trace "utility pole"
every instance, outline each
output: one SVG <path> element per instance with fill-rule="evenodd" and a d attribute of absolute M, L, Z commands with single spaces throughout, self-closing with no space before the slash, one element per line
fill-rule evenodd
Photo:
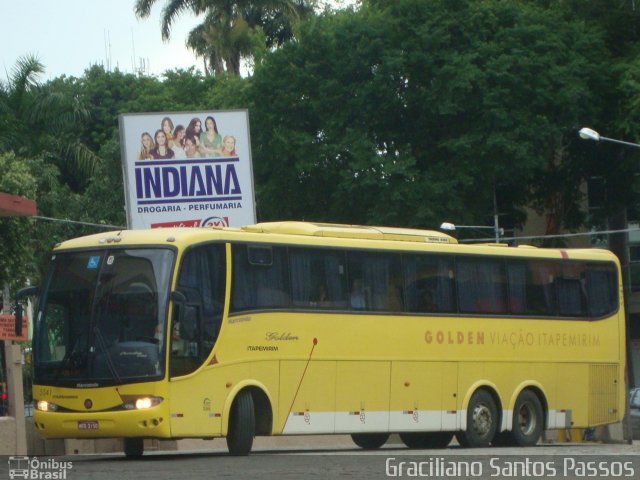
<path fill-rule="evenodd" d="M 8 413 L 15 423 L 15 427 L 3 432 L 5 439 L 8 433 L 15 438 L 15 447 L 13 452 L 5 452 L 9 454 L 22 455 L 27 455 L 27 449 L 22 368 L 22 357 L 20 345 L 10 340 L 1 340 L 0 347 L 4 349 L 7 374 L 7 385 L 9 398 Z M 37 206 L 35 201 L 22 197 L 0 192 L 0 217 L 35 216 L 37 212 Z M 13 313 L 11 309 L 10 293 L 7 285 L 3 285 L 3 311 L 9 314 Z"/>
<path fill-rule="evenodd" d="M 9 394 L 8 410 L 9 416 L 14 418 L 15 424 L 15 452 L 9 452 L 18 455 L 27 455 L 26 427 L 25 420 L 24 399 L 21 350 L 19 345 L 7 340 L 3 342 L 4 344 L 7 373 L 7 386 Z"/>

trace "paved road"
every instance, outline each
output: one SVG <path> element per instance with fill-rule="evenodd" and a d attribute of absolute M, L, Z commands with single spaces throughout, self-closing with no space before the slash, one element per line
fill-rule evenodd
<path fill-rule="evenodd" d="M 529 448 L 496 448 L 471 450 L 453 447 L 443 450 L 409 450 L 398 445 L 389 445 L 373 452 L 367 452 L 344 445 L 333 447 L 305 448 L 280 447 L 276 449 L 260 446 L 249 457 L 230 457 L 218 442 L 210 451 L 151 452 L 138 460 L 128 460 L 121 454 L 83 455 L 30 459 L 30 470 L 38 470 L 37 474 L 29 473 L 29 478 L 60 478 L 64 480 L 97 479 L 139 480 L 148 479 L 251 479 L 266 480 L 311 479 L 360 479 L 371 480 L 394 477 L 399 478 L 560 478 L 564 479 L 593 478 L 640 478 L 640 442 L 633 445 L 571 444 L 545 445 Z M 4 459 L 0 465 L 0 480 L 9 479 L 8 464 Z"/>

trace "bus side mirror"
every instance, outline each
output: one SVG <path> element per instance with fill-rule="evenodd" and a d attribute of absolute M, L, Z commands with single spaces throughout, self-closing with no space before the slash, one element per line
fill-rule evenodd
<path fill-rule="evenodd" d="M 199 323 L 200 325 L 200 311 L 201 305 L 196 302 L 190 302 L 184 292 L 175 290 L 171 294 L 171 298 L 178 308 L 177 315 L 174 319 L 174 324 L 179 322 L 180 328 L 180 335 L 183 339 L 191 341 L 197 338 Z"/>
<path fill-rule="evenodd" d="M 35 286 L 21 288 L 16 294 L 15 299 L 15 333 L 16 337 L 22 337 L 22 324 L 23 310 L 20 301 L 24 298 L 28 296 L 33 296 L 38 295 L 39 291 L 39 287 Z"/>

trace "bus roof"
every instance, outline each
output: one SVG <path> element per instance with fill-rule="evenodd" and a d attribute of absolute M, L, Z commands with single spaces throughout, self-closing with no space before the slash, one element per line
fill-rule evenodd
<path fill-rule="evenodd" d="M 436 231 L 402 228 L 328 224 L 293 221 L 259 223 L 239 228 L 221 227 L 189 228 L 164 228 L 133 230 L 126 230 L 106 232 L 70 239 L 55 246 L 54 249 L 69 249 L 123 243 L 129 245 L 151 245 L 161 243 L 196 242 L 205 241 L 215 235 L 231 239 L 244 237 L 248 234 L 258 237 L 269 235 L 285 237 L 293 235 L 305 237 L 309 239 L 321 237 L 338 239 L 398 241 L 418 243 L 457 244 L 457 240 L 449 235 Z"/>
<path fill-rule="evenodd" d="M 402 228 L 371 226 L 349 225 L 288 221 L 281 222 L 268 222 L 242 227 L 243 230 L 250 232 L 282 234 L 342 238 L 402 241 L 436 243 L 457 243 L 456 239 L 446 234 L 437 231 Z"/>
<path fill-rule="evenodd" d="M 526 245 L 515 247 L 509 247 L 505 244 L 459 244 L 455 238 L 437 231 L 388 227 L 346 225 L 291 221 L 260 223 L 240 228 L 218 227 L 194 228 L 165 228 L 111 231 L 68 240 L 55 246 L 54 251 L 115 246 L 136 246 L 172 245 L 183 248 L 191 244 L 206 242 L 210 240 L 288 243 L 298 243 L 302 245 L 330 245 L 354 248 L 381 248 L 385 250 L 403 249 L 409 251 L 436 250 L 440 252 L 471 254 L 547 258 L 565 258 L 618 261 L 610 251 L 592 248 L 583 249 L 561 248 L 538 248 Z M 295 235 L 299 240 L 292 239 Z M 400 248 L 400 242 L 405 245 Z"/>

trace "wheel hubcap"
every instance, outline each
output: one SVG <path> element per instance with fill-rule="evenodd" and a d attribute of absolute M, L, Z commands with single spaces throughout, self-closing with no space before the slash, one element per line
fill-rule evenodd
<path fill-rule="evenodd" d="M 530 405 L 527 403 L 522 405 L 518 412 L 518 423 L 520 430 L 524 435 L 528 435 L 535 429 L 536 425 L 536 418 Z"/>
<path fill-rule="evenodd" d="M 483 404 L 478 404 L 473 411 L 473 427 L 477 434 L 481 436 L 487 435 L 490 431 L 493 423 L 492 419 L 492 415 L 490 410 L 487 406 Z"/>

